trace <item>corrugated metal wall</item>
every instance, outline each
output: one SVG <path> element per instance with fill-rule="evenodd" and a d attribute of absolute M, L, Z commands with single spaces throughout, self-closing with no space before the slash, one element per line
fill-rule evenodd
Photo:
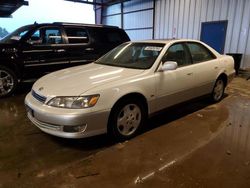
<path fill-rule="evenodd" d="M 155 19 L 155 39 L 164 38 L 183 38 L 200 39 L 201 23 L 204 22 L 224 20 L 228 20 L 228 24 L 227 29 L 225 46 L 224 53 L 242 53 L 243 57 L 241 65 L 241 68 L 250 68 L 250 0 L 156 0 Z"/>
<path fill-rule="evenodd" d="M 243 53 L 241 68 L 250 68 L 250 0 L 155 0 L 155 10 L 154 7 L 154 0 L 131 0 L 104 8 L 102 15 L 102 24 L 116 25 L 126 30 L 132 40 L 149 39 L 153 38 L 157 39 L 168 38 L 183 38 L 200 39 L 201 26 L 202 22 L 226 20 L 228 21 L 224 53 Z"/>
<path fill-rule="evenodd" d="M 122 28 L 121 11 L 121 3 L 118 4 L 116 4 L 111 6 L 105 7 L 103 10 L 103 12 L 102 17 L 103 15 L 102 23 L 108 25 L 112 25 L 117 26 L 121 28 Z"/>
<path fill-rule="evenodd" d="M 152 39 L 153 37 L 153 24 L 154 26 L 153 19 L 153 13 L 154 7 L 153 9 L 154 4 L 152 0 L 132 0 L 106 7 L 103 10 L 103 16 L 102 22 L 103 24 L 112 25 L 118 26 L 124 29 L 132 40 Z"/>

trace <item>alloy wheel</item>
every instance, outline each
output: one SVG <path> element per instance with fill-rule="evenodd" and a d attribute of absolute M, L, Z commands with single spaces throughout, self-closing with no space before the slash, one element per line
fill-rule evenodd
<path fill-rule="evenodd" d="M 7 71 L 3 70 L 0 70 L 0 96 L 4 96 L 11 92 L 13 90 L 14 86 L 14 79 L 12 75 Z"/>
<path fill-rule="evenodd" d="M 129 136 L 133 134 L 137 130 L 140 125 L 142 116 L 142 113 L 139 107 L 135 104 L 127 104 L 122 108 L 118 114 L 117 119 L 117 129 L 120 134 L 124 136 Z"/>
<path fill-rule="evenodd" d="M 219 101 L 222 97 L 224 92 L 224 84 L 223 79 L 222 81 L 221 79 L 217 81 L 214 88 L 213 97 L 215 101 Z"/>

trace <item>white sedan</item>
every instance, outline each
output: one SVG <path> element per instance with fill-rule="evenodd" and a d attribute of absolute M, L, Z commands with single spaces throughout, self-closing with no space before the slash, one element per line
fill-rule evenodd
<path fill-rule="evenodd" d="M 119 140 L 129 139 L 137 134 L 148 116 L 167 107 L 201 96 L 209 94 L 214 103 L 220 101 L 223 97 L 225 87 L 232 79 L 235 73 L 234 64 L 232 57 L 220 54 L 207 45 L 199 41 L 193 40 L 151 40 L 149 41 L 131 42 L 125 43 L 117 47 L 96 61 L 90 64 L 61 70 L 47 75 L 35 82 L 30 93 L 25 97 L 25 103 L 27 108 L 28 118 L 39 128 L 46 133 L 61 137 L 70 138 L 82 138 L 100 134 L 107 133 Z"/>

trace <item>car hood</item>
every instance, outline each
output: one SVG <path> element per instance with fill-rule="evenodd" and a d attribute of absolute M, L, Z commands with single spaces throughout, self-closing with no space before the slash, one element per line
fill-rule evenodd
<path fill-rule="evenodd" d="M 1 49 L 6 48 L 10 48 L 17 47 L 18 46 L 18 42 L 16 41 L 12 43 L 2 43 L 0 40 L 0 47 Z"/>
<path fill-rule="evenodd" d="M 11 44 L 5 43 L 0 43 L 0 53 L 1 57 L 6 57 L 6 55 L 11 55 L 15 52 L 17 51 L 18 44 L 16 43 Z"/>
<path fill-rule="evenodd" d="M 65 69 L 55 72 L 49 74 L 39 79 L 33 86 L 33 90 L 37 93 L 43 96 L 48 96 L 52 97 L 57 96 L 77 96 L 93 88 L 115 81 L 124 79 L 144 72 L 144 70 L 123 68 L 119 67 L 110 66 L 91 63 L 91 64 Z"/>

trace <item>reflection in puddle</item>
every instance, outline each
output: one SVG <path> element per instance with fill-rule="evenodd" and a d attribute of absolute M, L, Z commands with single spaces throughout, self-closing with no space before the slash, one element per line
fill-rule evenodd
<path fill-rule="evenodd" d="M 18 101 L 16 98 L 10 97 L 8 98 L 6 98 L 0 99 L 0 125 L 8 126 L 9 125 L 14 123 L 18 123 L 18 119 L 20 115 L 23 115 L 24 109 L 24 105 L 20 104 L 23 103 L 23 97 L 19 97 Z"/>
<path fill-rule="evenodd" d="M 238 158 L 250 160 L 250 117 L 249 119 L 250 112 L 249 103 L 249 99 L 245 99 L 241 97 L 241 99 L 235 99 L 230 101 L 230 104 L 227 104 L 230 113 L 228 123 L 222 135 L 222 139 L 223 143 L 227 148 L 228 154 Z"/>

